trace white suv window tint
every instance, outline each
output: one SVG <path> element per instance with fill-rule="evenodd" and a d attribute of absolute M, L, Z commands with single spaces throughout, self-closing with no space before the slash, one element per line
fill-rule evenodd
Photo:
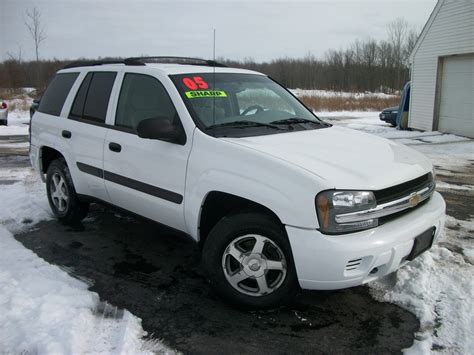
<path fill-rule="evenodd" d="M 83 81 L 77 93 L 71 109 L 69 117 L 74 118 L 82 118 L 83 114 L 84 107 L 85 101 L 93 73 L 88 73 L 84 80 Z"/>
<path fill-rule="evenodd" d="M 83 116 L 84 119 L 101 122 L 105 122 L 109 99 L 116 76 L 116 72 L 94 72 L 88 91 L 86 100 L 84 105 Z"/>
<path fill-rule="evenodd" d="M 51 81 L 41 99 L 38 111 L 44 113 L 52 115 L 59 116 L 61 112 L 62 108 L 71 88 L 79 74 L 80 73 L 63 73 L 61 74 L 57 74 Z"/>
<path fill-rule="evenodd" d="M 152 118 L 161 118 L 175 121 L 177 117 L 175 108 L 166 90 L 158 80 L 150 76 L 141 74 L 132 74 L 130 73 L 125 75 L 122 85 L 118 103 L 115 124 L 117 126 L 128 128 L 135 130 L 138 125 L 142 120 Z"/>

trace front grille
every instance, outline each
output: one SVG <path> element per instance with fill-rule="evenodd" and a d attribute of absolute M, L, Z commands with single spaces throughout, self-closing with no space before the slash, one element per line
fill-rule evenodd
<path fill-rule="evenodd" d="M 376 198 L 377 204 L 381 204 L 389 202 L 408 196 L 414 192 L 419 191 L 424 188 L 431 185 L 435 183 L 431 172 L 420 177 L 398 185 L 378 191 L 373 191 Z M 429 201 L 429 198 L 420 203 L 414 207 L 389 215 L 379 218 L 379 225 L 386 223 L 410 212 L 420 207 Z"/>
<path fill-rule="evenodd" d="M 433 181 L 433 176 L 431 172 L 418 178 L 408 181 L 404 183 L 380 190 L 374 192 L 375 197 L 378 204 L 382 204 L 388 202 L 396 200 L 405 196 L 407 196 L 416 191 L 418 191 L 425 187 L 430 185 Z"/>

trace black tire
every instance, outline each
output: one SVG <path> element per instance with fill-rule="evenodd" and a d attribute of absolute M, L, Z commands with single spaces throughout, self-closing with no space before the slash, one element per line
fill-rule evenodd
<path fill-rule="evenodd" d="M 76 224 L 86 217 L 88 212 L 89 204 L 82 202 L 78 199 L 70 173 L 68 167 L 64 158 L 60 158 L 52 161 L 47 170 L 46 183 L 48 200 L 53 213 L 60 221 L 69 224 Z M 53 179 L 55 179 L 60 176 L 64 182 L 62 185 L 61 190 L 67 197 L 67 202 L 63 201 L 62 209 L 58 204 L 59 203 L 57 198 L 53 197 L 54 193 L 54 184 Z"/>
<path fill-rule="evenodd" d="M 290 245 L 284 227 L 276 220 L 270 216 L 264 214 L 243 212 L 222 218 L 214 227 L 209 234 L 204 245 L 202 255 L 202 262 L 208 278 L 214 288 L 223 298 L 237 306 L 253 309 L 269 308 L 290 303 L 295 293 L 298 289 L 298 284 Z M 286 262 L 286 275 L 281 277 L 279 286 L 269 293 L 262 295 L 248 295 L 235 288 L 227 279 L 225 268 L 223 257 L 231 243 L 247 235 L 256 235 L 265 237 L 271 242 L 264 242 L 265 248 L 273 248 L 272 242 L 278 247 L 283 254 Z M 264 276 L 266 285 L 271 271 L 266 270 Z M 257 278 L 250 277 L 243 282 L 257 282 Z M 241 264 L 237 263 L 243 272 L 245 261 Z"/>

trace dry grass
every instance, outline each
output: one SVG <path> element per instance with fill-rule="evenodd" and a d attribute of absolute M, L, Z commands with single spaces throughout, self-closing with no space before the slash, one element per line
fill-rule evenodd
<path fill-rule="evenodd" d="M 23 89 L 19 88 L 0 88 L 0 99 L 5 100 L 11 100 L 16 99 L 20 96 L 22 96 L 25 94 L 24 93 Z"/>
<path fill-rule="evenodd" d="M 13 111 L 18 110 L 23 111 L 27 111 L 29 110 L 31 106 L 31 102 L 26 98 L 20 99 L 22 100 L 17 99 L 14 101 L 10 103 L 8 107 L 9 111 Z"/>
<path fill-rule="evenodd" d="M 306 96 L 300 96 L 299 99 L 304 102 L 306 106 L 307 106 L 316 112 L 331 111 L 380 111 L 385 108 L 398 105 L 400 101 L 400 97 L 377 98 L 379 97 L 361 97 L 359 98 L 355 96 L 347 97 L 328 97 Z"/>
<path fill-rule="evenodd" d="M 22 111 L 28 111 L 31 105 L 32 99 L 27 95 L 23 89 L 0 88 L 0 103 L 4 101 L 8 104 L 8 110 L 11 111 L 19 110 Z"/>

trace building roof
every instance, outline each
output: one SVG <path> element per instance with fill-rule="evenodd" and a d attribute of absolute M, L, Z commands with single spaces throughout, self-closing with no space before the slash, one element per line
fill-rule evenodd
<path fill-rule="evenodd" d="M 424 26 L 411 53 L 409 57 L 409 62 L 413 64 L 414 57 L 430 28 L 439 12 L 439 11 L 445 0 L 438 0 L 438 1 L 431 14 L 428 20 Z"/>

